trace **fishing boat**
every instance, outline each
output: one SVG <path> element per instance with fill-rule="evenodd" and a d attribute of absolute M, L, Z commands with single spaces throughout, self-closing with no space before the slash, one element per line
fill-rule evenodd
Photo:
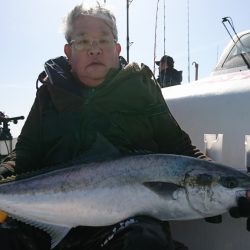
<path fill-rule="evenodd" d="M 162 89 L 164 97 L 172 113 L 179 124 L 190 136 L 194 145 L 195 145 L 214 160 L 233 167 L 245 172 L 250 169 L 250 111 L 249 107 L 250 95 L 250 71 L 249 67 L 250 43 L 250 29 L 236 35 L 225 49 L 219 61 L 214 70 L 209 77 L 189 83 Z M 228 250 L 234 250 L 236 249 L 245 250 L 250 248 L 250 233 L 246 229 L 246 219 L 233 219 L 228 214 L 224 214 L 221 224 L 211 224 L 201 220 L 171 222 L 172 231 L 174 239 L 184 243 L 192 250 L 219 250 L 223 249 Z M 8 126 L 9 122 L 16 122 L 24 117 L 15 117 L 9 118 L 3 115 L 0 118 L 0 156 L 6 156 L 14 147 L 16 139 L 11 136 Z"/>
<path fill-rule="evenodd" d="M 182 128 L 189 134 L 194 145 L 195 145 L 214 160 L 233 167 L 245 172 L 250 170 L 250 111 L 249 107 L 250 97 L 250 29 L 236 34 L 224 50 L 217 65 L 209 77 L 186 84 L 165 88 L 161 90 L 170 109 L 175 118 Z M 220 249 L 233 250 L 238 249 L 243 250 L 250 249 L 250 233 L 246 228 L 246 219 L 235 219 L 225 214 L 220 224 L 214 224 L 208 223 L 203 220 L 172 222 L 171 224 L 174 238 L 186 244 L 191 250 L 222 250 Z"/>

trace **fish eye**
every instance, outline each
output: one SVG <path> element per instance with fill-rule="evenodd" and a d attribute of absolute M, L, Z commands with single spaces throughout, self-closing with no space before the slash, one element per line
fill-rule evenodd
<path fill-rule="evenodd" d="M 236 187 L 238 186 L 238 182 L 236 178 L 232 177 L 222 177 L 221 179 L 221 183 L 224 187 L 229 188 L 231 189 Z"/>

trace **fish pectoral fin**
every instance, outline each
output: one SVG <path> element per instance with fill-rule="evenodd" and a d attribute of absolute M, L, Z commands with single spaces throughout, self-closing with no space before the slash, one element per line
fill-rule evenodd
<path fill-rule="evenodd" d="M 183 188 L 182 187 L 176 184 L 167 182 L 144 182 L 143 185 L 149 189 L 154 192 L 161 197 L 166 198 L 173 197 L 173 193 L 177 190 L 181 188 Z"/>
<path fill-rule="evenodd" d="M 15 219 L 23 222 L 30 225 L 40 229 L 44 231 L 50 235 L 51 239 L 51 249 L 52 249 L 59 244 L 62 240 L 68 233 L 71 229 L 71 227 L 68 227 L 59 225 L 55 225 L 38 221 L 35 221 L 31 219 L 22 217 L 15 215 L 9 214 L 9 216 Z"/>

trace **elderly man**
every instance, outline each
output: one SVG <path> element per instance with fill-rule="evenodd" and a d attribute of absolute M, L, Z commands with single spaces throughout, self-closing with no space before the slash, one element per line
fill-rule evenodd
<path fill-rule="evenodd" d="M 0 166 L 0 174 L 3 178 L 14 173 L 18 174 L 36 169 L 42 169 L 55 164 L 59 164 L 76 158 L 85 153 L 95 142 L 97 133 L 102 135 L 106 138 L 123 154 L 140 150 L 155 153 L 164 153 L 179 154 L 202 158 L 207 158 L 192 145 L 189 137 L 179 126 L 171 114 L 163 98 L 158 84 L 154 82 L 151 71 L 145 66 L 141 68 L 135 63 L 123 67 L 119 59 L 121 48 L 118 39 L 115 17 L 109 10 L 98 4 L 94 7 L 86 9 L 81 5 L 75 7 L 68 15 L 65 22 L 65 35 L 67 42 L 64 48 L 66 56 L 48 60 L 45 64 L 45 71 L 38 76 L 43 85 L 38 89 L 36 98 L 20 135 L 15 149 Z M 171 236 L 168 224 L 147 216 L 139 215 L 111 226 L 94 228 L 86 227 L 78 227 L 72 230 L 59 244 L 55 249 L 118 249 L 171 250 L 175 249 Z M 49 236 L 41 230 L 21 223 L 14 223 L 8 220 L 0 231 L 0 238 L 1 250 L 15 250 L 26 249 L 43 250 L 50 248 Z"/>

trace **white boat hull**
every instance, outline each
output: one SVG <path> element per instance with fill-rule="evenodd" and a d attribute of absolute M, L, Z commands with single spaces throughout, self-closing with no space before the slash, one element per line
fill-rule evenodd
<path fill-rule="evenodd" d="M 205 153 L 215 160 L 233 167 L 246 171 L 248 166 L 250 166 L 249 160 L 250 142 L 249 138 L 250 132 L 250 71 L 246 71 L 243 75 L 232 74 L 229 80 L 224 76 L 220 76 L 202 81 L 163 89 L 163 94 L 170 109 L 175 118 L 180 125 L 190 136 L 193 143 Z M 225 213 L 221 224 L 212 224 L 202 220 L 175 222 L 171 222 L 173 238 L 186 244 L 190 250 L 245 250 L 250 249 L 250 233 L 246 229 L 246 219 L 234 219 Z"/>

